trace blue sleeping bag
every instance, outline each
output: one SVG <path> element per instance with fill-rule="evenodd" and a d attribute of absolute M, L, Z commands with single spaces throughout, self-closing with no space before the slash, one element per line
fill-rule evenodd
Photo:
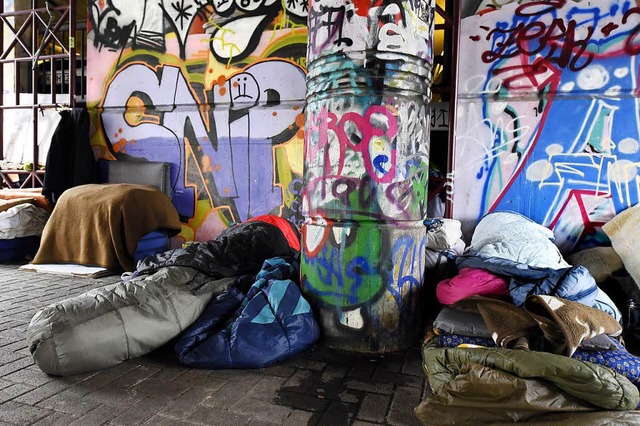
<path fill-rule="evenodd" d="M 319 338 L 320 332 L 309 303 L 304 299 L 297 284 L 293 280 L 298 279 L 299 273 L 296 262 L 279 258 L 274 258 L 266 260 L 246 296 L 237 287 L 231 287 L 224 293 L 209 303 L 201 315 L 181 336 L 176 344 L 176 353 L 182 363 L 192 367 L 212 369 L 235 368 L 261 368 L 308 349 Z"/>

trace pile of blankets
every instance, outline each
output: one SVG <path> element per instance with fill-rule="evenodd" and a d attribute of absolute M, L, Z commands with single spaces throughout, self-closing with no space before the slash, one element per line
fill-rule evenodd
<path fill-rule="evenodd" d="M 27 191 L 26 195 L 20 190 L 16 196 L 8 195 L 4 192 L 0 194 L 0 261 L 9 261 L 22 260 L 33 257 L 37 250 L 40 242 L 40 237 L 49 217 L 49 211 L 45 208 L 46 204 L 41 202 L 36 196 L 31 196 Z"/>
<path fill-rule="evenodd" d="M 640 358 L 630 354 L 618 340 L 622 332 L 620 311 L 599 287 L 585 266 L 572 266 L 566 262 L 553 242 L 553 233 L 518 213 L 496 212 L 484 217 L 477 226 L 470 245 L 462 256 L 456 257 L 457 275 L 438 284 L 436 294 L 443 307 L 433 324 L 433 335 L 423 347 L 423 364 L 432 392 L 416 409 L 416 415 L 424 424 L 509 423 L 513 422 L 579 424 L 596 421 L 620 424 L 640 424 L 640 411 L 635 410 L 640 402 Z"/>

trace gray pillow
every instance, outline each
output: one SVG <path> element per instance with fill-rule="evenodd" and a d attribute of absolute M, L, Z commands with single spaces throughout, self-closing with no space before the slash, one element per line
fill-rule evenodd
<path fill-rule="evenodd" d="M 453 334 L 465 336 L 480 337 L 485 337 L 492 338 L 491 333 L 487 328 L 481 315 L 475 313 L 465 312 L 446 307 L 443 307 L 434 322 L 433 328 L 446 334 Z"/>
<path fill-rule="evenodd" d="M 614 350 L 618 349 L 614 342 L 612 341 L 610 337 L 605 334 L 601 334 L 585 340 L 580 343 L 579 349 L 591 351 Z"/>

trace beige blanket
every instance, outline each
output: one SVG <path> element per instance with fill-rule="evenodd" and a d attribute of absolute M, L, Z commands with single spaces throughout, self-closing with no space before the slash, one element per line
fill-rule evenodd
<path fill-rule="evenodd" d="M 164 229 L 174 234 L 181 229 L 178 213 L 167 195 L 150 186 L 123 184 L 89 184 L 71 188 L 62 194 L 43 232 L 42 241 L 33 263 L 39 264 L 52 263 L 69 263 L 100 266 L 109 269 L 131 271 L 135 268 L 133 256 L 139 239 L 150 232 L 160 229 Z"/>
<path fill-rule="evenodd" d="M 640 203 L 625 210 L 618 214 L 603 226 L 602 229 L 611 241 L 613 248 L 622 260 L 625 268 L 638 286 L 640 286 L 640 256 L 637 255 L 640 253 Z"/>

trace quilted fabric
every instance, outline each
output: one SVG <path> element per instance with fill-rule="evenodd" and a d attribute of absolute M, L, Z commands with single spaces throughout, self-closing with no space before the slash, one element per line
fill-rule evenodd
<path fill-rule="evenodd" d="M 180 338 L 176 344 L 176 352 L 181 362 L 192 367 L 217 369 L 224 368 L 261 368 L 307 349 L 319 338 L 319 328 L 309 304 L 303 297 L 298 286 L 293 280 L 299 276 L 297 265 L 281 258 L 274 258 L 266 261 L 252 286 L 244 299 L 240 299 L 238 290 L 232 289 L 210 302 L 201 316 Z"/>
<path fill-rule="evenodd" d="M 617 347 L 617 350 L 605 351 L 594 351 L 578 350 L 574 353 L 573 358 L 583 361 L 589 362 L 605 366 L 614 370 L 620 373 L 626 377 L 635 385 L 640 388 L 640 357 L 634 355 L 630 353 L 618 342 L 614 339 L 611 339 Z"/>

